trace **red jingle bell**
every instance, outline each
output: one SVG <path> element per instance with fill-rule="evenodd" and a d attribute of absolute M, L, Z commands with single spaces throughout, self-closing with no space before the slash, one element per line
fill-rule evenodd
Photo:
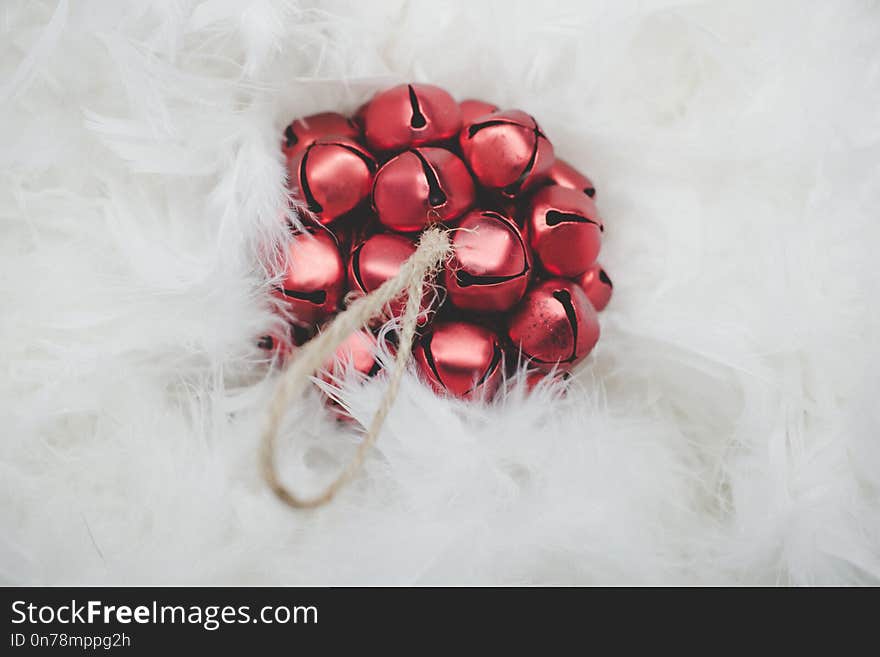
<path fill-rule="evenodd" d="M 330 232 L 321 228 L 316 228 L 306 233 L 302 233 L 288 244 L 288 261 L 284 279 L 276 289 L 276 295 L 283 300 L 298 324 L 306 326 L 314 325 L 336 311 L 343 291 L 345 279 L 344 266 L 336 240 Z"/>
<path fill-rule="evenodd" d="M 603 310 L 607 305 L 612 295 L 613 289 L 613 284 L 603 267 L 598 263 L 594 263 L 586 272 L 575 280 L 584 290 L 593 307 L 598 311 Z"/>
<path fill-rule="evenodd" d="M 518 110 L 510 110 L 482 116 L 464 125 L 459 138 L 461 149 L 465 160 L 479 183 L 485 187 L 500 191 L 505 197 L 514 197 L 541 180 L 549 170 L 554 160 L 554 149 L 532 116 Z"/>
<path fill-rule="evenodd" d="M 497 335 L 486 328 L 465 322 L 454 321 L 437 323 L 421 339 L 412 352 L 418 369 L 437 392 L 445 391 L 456 397 L 470 399 L 484 396 L 489 399 L 501 383 L 503 353 Z"/>
<path fill-rule="evenodd" d="M 596 191 L 593 182 L 586 176 L 569 164 L 561 159 L 557 158 L 549 170 L 547 175 L 547 179 L 550 183 L 564 187 L 577 190 L 585 194 L 591 198 L 595 197 Z"/>
<path fill-rule="evenodd" d="M 380 367 L 376 357 L 376 353 L 378 345 L 376 337 L 368 330 L 362 329 L 354 332 L 340 344 L 333 356 L 324 362 L 322 380 L 330 382 L 334 376 L 341 376 L 346 369 L 350 368 L 364 377 L 369 377 L 374 375 L 379 371 Z"/>
<path fill-rule="evenodd" d="M 382 233 L 371 236 L 356 246 L 350 256 L 348 267 L 349 288 L 357 294 L 368 294 L 378 288 L 386 281 L 396 276 L 404 262 L 415 252 L 416 246 L 406 236 L 386 233 Z M 402 293 L 400 297 L 390 304 L 389 311 L 391 316 L 399 317 L 405 309 L 406 293 Z M 428 319 L 427 311 L 430 306 L 431 295 L 426 291 L 418 322 L 423 325 Z"/>
<path fill-rule="evenodd" d="M 537 367 L 544 369 L 557 365 L 566 370 L 583 359 L 594 347 L 599 338 L 599 327 L 597 315 L 582 288 L 572 281 L 561 279 L 550 279 L 539 284 L 528 292 L 510 319 L 508 334 L 514 346 Z"/>
<path fill-rule="evenodd" d="M 291 160 L 289 167 L 289 178 L 295 195 L 307 205 L 308 210 L 316 215 L 320 223 L 328 224 L 362 204 L 369 196 L 377 164 L 373 157 L 362 147 L 353 140 L 339 137 L 319 138 Z"/>
<path fill-rule="evenodd" d="M 458 103 L 444 90 L 435 86 L 423 84 L 410 84 L 398 86 L 377 94 L 368 105 L 363 114 L 365 139 L 369 147 L 377 151 L 397 151 L 413 147 L 437 143 L 452 139 L 461 127 L 461 115 Z"/>
<path fill-rule="evenodd" d="M 376 355 L 378 346 L 376 337 L 370 332 L 362 329 L 354 332 L 342 342 L 333 355 L 324 363 L 321 375 L 321 380 L 328 384 L 333 384 L 336 377 L 341 377 L 349 369 L 365 379 L 374 376 L 381 368 Z M 342 405 L 327 391 L 323 391 L 326 397 L 327 404 L 339 420 L 345 422 L 353 421 L 352 417 Z"/>
<path fill-rule="evenodd" d="M 474 183 L 464 163 L 450 151 L 441 148 L 425 147 L 406 151 L 388 161 L 376 174 L 373 190 L 373 205 L 380 222 L 390 229 L 402 232 L 416 232 L 437 221 L 451 221 L 459 217 L 473 205 L 475 194 Z"/>
<path fill-rule="evenodd" d="M 472 99 L 468 99 L 459 103 L 463 125 L 467 125 L 475 120 L 484 116 L 498 111 L 498 107 L 488 102 Z"/>
<path fill-rule="evenodd" d="M 467 214 L 457 225 L 452 237 L 454 255 L 444 272 L 444 281 L 451 303 L 459 309 L 484 312 L 496 312 L 508 310 L 518 303 L 525 293 L 531 273 L 531 255 L 518 228 L 511 220 L 496 212 L 484 210 L 474 210 Z"/>
<path fill-rule="evenodd" d="M 526 215 L 526 230 L 529 242 L 543 270 L 554 276 L 575 277 L 584 273 L 595 261 L 601 247 L 601 233 L 604 227 L 593 200 L 578 190 L 552 185 L 538 190 L 532 197 Z"/>
<path fill-rule="evenodd" d="M 338 113 L 332 112 L 324 112 L 294 120 L 284 131 L 284 141 L 281 148 L 289 160 L 320 138 L 335 136 L 355 140 L 360 137 L 360 129 L 352 120 Z"/>

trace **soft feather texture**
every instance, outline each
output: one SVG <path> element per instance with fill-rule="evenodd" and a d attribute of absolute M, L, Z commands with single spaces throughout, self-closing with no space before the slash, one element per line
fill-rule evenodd
<path fill-rule="evenodd" d="M 18 0 L 0 6 L 0 364 L 0 581 L 8 584 L 699 583 L 819 584 L 880 582 L 880 358 L 876 251 L 880 238 L 880 10 L 872 2 L 465 2 L 162 2 Z M 553 387 L 525 397 L 521 384 L 489 406 L 439 399 L 410 375 L 363 474 L 326 509 L 295 513 L 275 501 L 259 477 L 255 450 L 273 377 L 253 341 L 274 323 L 261 253 L 284 234 L 277 217 L 286 193 L 278 141 L 284 125 L 295 116 L 335 108 L 351 111 L 379 87 L 408 79 L 533 112 L 563 155 L 594 178 L 607 228 L 602 258 L 616 284 L 599 345 L 562 398 Z M 333 475 L 359 438 L 353 426 L 336 424 L 314 391 L 292 407 L 280 462 L 291 484 L 310 491 Z M 381 379 L 362 387 L 349 376 L 337 394 L 365 421 L 382 393 Z"/>

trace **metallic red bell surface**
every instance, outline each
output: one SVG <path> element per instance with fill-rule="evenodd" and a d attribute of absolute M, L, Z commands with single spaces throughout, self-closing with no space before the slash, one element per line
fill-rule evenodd
<path fill-rule="evenodd" d="M 329 384 L 334 384 L 336 378 L 344 376 L 347 371 L 353 371 L 363 378 L 373 377 L 380 370 L 381 366 L 377 359 L 377 339 L 370 331 L 362 329 L 354 332 L 339 346 L 333 355 L 325 361 L 321 375 L 321 380 Z M 353 418 L 343 405 L 328 391 L 323 390 L 328 406 L 338 420 L 345 422 L 352 422 Z"/>
<path fill-rule="evenodd" d="M 595 261 L 601 247 L 601 235 L 603 225 L 593 200 L 578 190 L 552 185 L 538 190 L 531 199 L 526 214 L 525 231 L 536 258 L 544 270 L 553 276 L 576 277 L 584 273 Z"/>
<path fill-rule="evenodd" d="M 553 184 L 577 190 L 585 194 L 591 198 L 595 197 L 596 191 L 593 182 L 586 176 L 565 161 L 557 158 L 547 173 L 547 181 Z"/>
<path fill-rule="evenodd" d="M 598 311 L 603 310 L 607 305 L 612 295 L 613 289 L 613 284 L 606 272 L 599 263 L 594 263 L 586 272 L 576 279 L 576 282 L 581 285 L 594 308 Z"/>
<path fill-rule="evenodd" d="M 518 110 L 510 110 L 479 117 L 463 126 L 459 139 L 464 158 L 479 183 L 485 187 L 500 191 L 503 196 L 515 197 L 538 182 L 546 175 L 554 161 L 553 147 L 531 115 Z"/>
<path fill-rule="evenodd" d="M 450 151 L 441 148 L 425 147 L 406 151 L 388 161 L 376 174 L 373 190 L 373 206 L 380 222 L 390 229 L 402 232 L 413 232 L 422 230 L 431 223 L 452 221 L 468 210 L 474 204 L 475 190 L 473 180 L 464 163 Z"/>
<path fill-rule="evenodd" d="M 284 278 L 275 292 L 278 297 L 284 300 L 286 306 L 294 316 L 296 322 L 304 326 L 314 325 L 336 311 L 344 288 L 345 278 L 344 266 L 336 240 L 330 232 L 322 228 L 314 228 L 309 232 L 298 235 L 288 246 L 288 263 Z"/>
<path fill-rule="evenodd" d="M 418 369 L 437 392 L 445 391 L 456 397 L 468 399 L 483 397 L 490 398 L 498 388 L 502 378 L 503 352 L 497 335 L 488 329 L 474 324 L 456 321 L 452 322 L 438 322 L 420 339 L 413 352 L 413 357 Z"/>
<path fill-rule="evenodd" d="M 411 84 L 398 86 L 377 94 L 368 105 L 364 113 L 364 133 L 368 146 L 377 151 L 393 151 L 442 142 L 453 138 L 461 128 L 461 115 L 458 103 L 444 90 L 435 86 L 423 84 Z"/>
<path fill-rule="evenodd" d="M 550 279 L 539 284 L 527 293 L 511 317 L 508 330 L 509 337 L 514 346 L 538 368 L 546 369 L 558 364 L 560 368 L 567 369 L 583 359 L 594 347 L 599 338 L 599 327 L 597 315 L 582 288 L 572 281 L 561 279 Z"/>
<path fill-rule="evenodd" d="M 490 103 L 484 101 L 472 99 L 467 99 L 459 103 L 463 125 L 468 124 L 479 118 L 492 113 L 498 111 L 498 107 Z"/>
<path fill-rule="evenodd" d="M 324 112 L 294 120 L 285 130 L 282 149 L 288 160 L 306 148 L 319 138 L 334 136 L 355 140 L 360 137 L 360 130 L 353 120 L 334 112 Z"/>
<path fill-rule="evenodd" d="M 406 236 L 387 233 L 379 233 L 368 238 L 353 248 L 348 265 L 348 281 L 349 289 L 356 294 L 367 294 L 375 290 L 383 283 L 396 275 L 402 265 L 416 250 L 415 244 Z M 403 313 L 407 295 L 403 293 L 399 298 L 390 304 L 389 312 L 391 316 L 398 317 Z M 426 292 L 422 306 L 422 313 L 419 318 L 419 324 L 427 323 L 431 296 Z"/>
<path fill-rule="evenodd" d="M 484 312 L 496 312 L 509 310 L 524 296 L 531 273 L 531 254 L 517 226 L 508 218 L 494 211 L 474 210 L 469 213 L 456 224 L 457 230 L 451 235 L 454 255 L 444 272 L 444 284 L 452 304 L 460 309 Z"/>
<path fill-rule="evenodd" d="M 291 187 L 295 196 L 305 204 L 310 212 L 314 213 L 321 224 L 328 224 L 362 204 L 369 196 L 377 165 L 373 157 L 361 146 L 351 139 L 329 137 L 318 139 L 290 161 L 288 169 Z"/>
<path fill-rule="evenodd" d="M 380 368 L 376 358 L 377 346 L 377 339 L 371 332 L 365 329 L 361 329 L 352 333 L 349 337 L 345 339 L 335 352 L 333 356 L 324 363 L 322 379 L 329 382 L 335 376 L 342 376 L 348 367 L 365 377 L 373 376 Z"/>

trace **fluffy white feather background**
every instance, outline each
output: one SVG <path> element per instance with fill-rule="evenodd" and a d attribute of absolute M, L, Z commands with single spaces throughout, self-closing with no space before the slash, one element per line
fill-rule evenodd
<path fill-rule="evenodd" d="M 0 5 L 0 580 L 8 584 L 253 583 L 753 583 L 776 584 L 880 582 L 880 362 L 877 253 L 880 233 L 880 10 L 875 2 L 567 2 L 157 2 L 19 0 Z M 616 284 L 599 345 L 562 400 L 549 389 L 527 398 L 517 389 L 488 407 L 438 399 L 410 376 L 362 476 L 326 509 L 296 514 L 275 501 L 257 474 L 257 438 L 272 381 L 252 340 L 273 325 L 259 253 L 265 242 L 282 238 L 276 212 L 285 195 L 278 136 L 289 119 L 318 110 L 353 109 L 377 89 L 406 79 L 437 83 L 460 98 L 479 97 L 535 113 L 561 154 L 593 176 L 608 228 L 602 258 Z M 356 444 L 351 428 L 335 424 L 314 392 L 292 408 L 281 462 L 289 481 L 306 491 L 325 481 Z M 381 382 L 342 391 L 357 417 L 367 418 L 381 393 Z"/>

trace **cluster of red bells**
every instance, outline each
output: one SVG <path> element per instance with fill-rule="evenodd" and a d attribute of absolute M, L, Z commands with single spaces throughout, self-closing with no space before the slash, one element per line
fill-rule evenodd
<path fill-rule="evenodd" d="M 415 250 L 420 231 L 436 222 L 457 229 L 450 235 L 455 254 L 436 281 L 442 294 L 425 296 L 414 358 L 423 377 L 438 391 L 464 398 L 491 396 L 501 382 L 504 366 L 520 359 L 503 356 L 520 354 L 533 368 L 529 381 L 532 385 L 549 371 L 564 372 L 591 352 L 600 335 L 596 311 L 606 307 L 613 284 L 597 261 L 604 226 L 594 203 L 595 189 L 588 178 L 554 155 L 553 147 L 533 117 L 519 110 L 499 111 L 496 106 L 477 100 L 455 101 L 446 91 L 431 85 L 409 84 L 379 92 L 351 118 L 328 112 L 295 120 L 286 129 L 283 145 L 292 193 L 314 216 L 306 221 L 308 235 L 300 235 L 289 244 L 288 270 L 276 293 L 295 319 L 290 338 L 262 338 L 261 347 L 283 351 L 310 338 L 353 295 L 368 294 L 394 275 Z M 377 372 L 375 333 L 367 329 L 350 336 L 335 356 L 367 376 Z M 388 309 L 393 316 L 402 312 L 403 298 Z"/>

